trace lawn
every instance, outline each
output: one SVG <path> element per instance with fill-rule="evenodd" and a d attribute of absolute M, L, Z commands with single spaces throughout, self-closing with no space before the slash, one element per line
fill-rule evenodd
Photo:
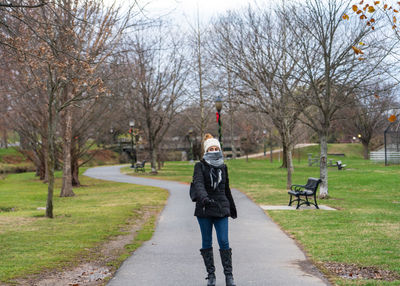
<path fill-rule="evenodd" d="M 30 171 L 34 171 L 34 167 L 33 163 L 28 160 L 27 159 L 24 155 L 19 152 L 18 151 L 16 147 L 11 147 L 7 148 L 0 148 L 0 173 L 18 173 Z"/>
<path fill-rule="evenodd" d="M 400 166 L 385 166 L 362 159 L 362 147 L 358 144 L 331 144 L 328 149 L 329 153 L 345 153 L 346 157 L 327 156 L 329 159 L 340 160 L 347 165 L 347 170 L 339 171 L 334 167 L 329 167 L 329 199 L 319 201 L 319 203 L 339 209 L 339 211 L 306 210 L 294 211 L 267 211 L 269 216 L 301 244 L 310 258 L 319 267 L 331 277 L 336 285 L 400 285 L 400 280 L 389 282 L 378 280 L 358 280 L 342 279 L 327 270 L 326 265 L 330 263 L 354 264 L 358 266 L 372 267 L 378 270 L 388 270 L 400 278 L 400 203 L 399 188 Z M 279 168 L 280 163 L 275 160 L 272 164 L 267 159 L 250 159 L 248 163 L 244 160 L 232 160 L 228 161 L 231 185 L 245 193 L 257 203 L 264 205 L 287 205 L 289 197 L 286 191 L 286 169 Z M 304 184 L 308 177 L 319 177 L 319 170 L 318 166 L 308 167 L 307 160 L 307 153 L 313 153 L 314 157 L 318 156 L 319 146 L 312 146 L 300 151 L 300 163 L 295 150 L 293 183 Z M 186 162 L 167 162 L 164 168 L 157 177 L 165 179 L 190 182 L 194 165 Z M 125 172 L 131 172 L 129 168 L 125 168 Z M 241 211 L 239 208 L 238 213 L 239 220 Z"/>
<path fill-rule="evenodd" d="M 166 190 L 155 188 L 97 180 L 82 176 L 81 181 L 83 187 L 73 189 L 77 196 L 70 198 L 61 198 L 57 196 L 61 181 L 58 177 L 54 200 L 55 219 L 48 219 L 44 217 L 44 210 L 38 210 L 37 207 L 45 207 L 48 186 L 37 180 L 33 173 L 9 175 L 0 181 L 0 282 L 10 282 L 15 279 L 53 269 L 60 269 L 73 266 L 83 260 L 88 261 L 96 259 L 95 255 L 91 250 L 106 241 L 118 235 L 125 234 L 127 225 L 136 223 L 143 219 L 139 213 L 150 210 L 153 214 L 133 242 L 122 256 L 126 257 L 128 252 L 138 247 L 142 240 L 150 239 L 155 223 L 155 217 L 162 209 L 166 201 L 168 194 Z"/>

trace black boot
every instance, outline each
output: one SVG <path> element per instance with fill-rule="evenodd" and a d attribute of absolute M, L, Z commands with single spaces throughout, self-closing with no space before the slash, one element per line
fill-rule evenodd
<path fill-rule="evenodd" d="M 210 248 L 206 249 L 200 249 L 201 254 L 204 260 L 204 265 L 205 263 L 207 274 L 208 272 L 208 277 L 205 279 L 209 279 L 208 280 L 207 286 L 215 286 L 216 282 L 215 270 L 213 254 L 213 248 Z"/>
<path fill-rule="evenodd" d="M 222 264 L 223 265 L 226 282 L 226 286 L 236 286 L 235 282 L 234 281 L 232 271 L 232 249 L 221 250 L 220 248 L 220 252 Z"/>

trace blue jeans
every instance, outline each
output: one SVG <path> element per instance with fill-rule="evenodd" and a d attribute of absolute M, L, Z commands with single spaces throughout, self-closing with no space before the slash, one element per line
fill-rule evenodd
<path fill-rule="evenodd" d="M 220 218 L 207 218 L 197 217 L 201 232 L 202 238 L 202 249 L 207 249 L 212 247 L 212 230 L 213 224 L 216 231 L 218 243 L 221 250 L 229 249 L 228 228 L 228 217 Z"/>

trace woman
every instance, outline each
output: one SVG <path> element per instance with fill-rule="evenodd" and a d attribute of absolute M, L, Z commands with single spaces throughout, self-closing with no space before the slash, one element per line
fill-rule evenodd
<path fill-rule="evenodd" d="M 212 243 L 212 226 L 216 230 L 222 264 L 224 269 L 225 278 L 227 286 L 235 286 L 232 271 L 232 250 L 229 246 L 228 233 L 228 217 L 231 216 L 234 220 L 237 216 L 237 213 L 234 201 L 229 187 L 229 183 L 227 167 L 224 162 L 220 144 L 218 140 L 214 138 L 209 134 L 205 134 L 203 145 L 205 152 L 202 160 L 194 165 L 193 184 L 196 206 L 194 215 L 197 217 L 201 232 L 202 238 L 202 247 L 200 251 L 204 261 L 208 275 L 208 282 L 207 286 L 215 286 L 216 281 Z"/>

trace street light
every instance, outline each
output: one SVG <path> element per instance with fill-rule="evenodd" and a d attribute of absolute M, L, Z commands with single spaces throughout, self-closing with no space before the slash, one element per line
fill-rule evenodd
<path fill-rule="evenodd" d="M 193 133 L 193 127 L 190 127 L 188 131 L 188 140 L 190 144 L 190 148 L 189 155 L 190 162 L 193 162 L 194 157 L 193 154 L 193 140 L 192 142 L 191 137 Z"/>
<path fill-rule="evenodd" d="M 129 132 L 131 136 L 131 168 L 135 168 L 136 158 L 134 150 L 134 127 L 135 123 L 134 120 L 130 120 L 129 122 L 129 126 L 130 126 Z"/>
<path fill-rule="evenodd" d="M 219 141 L 221 145 L 221 150 L 222 148 L 222 128 L 221 113 L 220 113 L 222 109 L 222 104 L 223 102 L 220 96 L 218 96 L 215 101 L 215 106 L 217 111 L 216 116 L 217 116 L 218 128 Z"/>
<path fill-rule="evenodd" d="M 111 144 L 115 143 L 114 142 L 114 130 L 112 126 L 110 129 L 111 140 Z"/>
<path fill-rule="evenodd" d="M 264 140 L 264 157 L 266 157 L 266 138 L 267 130 L 263 130 Z"/>

